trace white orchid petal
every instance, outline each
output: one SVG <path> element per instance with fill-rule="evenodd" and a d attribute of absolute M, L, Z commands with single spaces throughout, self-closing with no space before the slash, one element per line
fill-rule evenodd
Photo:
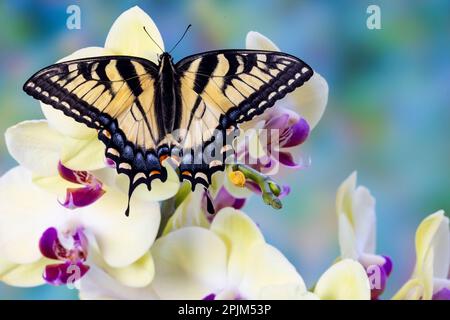
<path fill-rule="evenodd" d="M 31 180 L 31 173 L 23 167 L 18 166 L 10 170 L 0 178 L 0 203 L 2 203 L 2 208 L 0 212 L 0 257 L 13 263 L 22 264 L 27 264 L 35 262 L 41 258 L 41 254 L 38 246 L 39 240 L 43 232 L 50 226 L 57 226 L 60 224 L 64 208 L 58 204 L 55 195 L 42 190 L 35 186 Z"/>
<path fill-rule="evenodd" d="M 163 235 L 165 235 L 178 229 L 189 226 L 196 226 L 205 228 L 209 228 L 210 224 L 206 217 L 201 205 L 202 205 L 203 190 L 196 189 L 195 191 L 190 193 L 177 208 L 174 214 L 170 218 L 166 225 L 164 230 Z"/>
<path fill-rule="evenodd" d="M 121 14 L 115 21 L 108 34 L 105 44 L 105 48 L 113 51 L 117 54 L 124 55 L 128 55 L 142 57 L 157 63 L 157 54 L 162 54 L 161 49 L 164 50 L 164 44 L 160 33 L 153 20 L 142 10 L 138 6 L 134 6 Z M 149 35 L 143 30 L 144 25 Z"/>
<path fill-rule="evenodd" d="M 362 265 L 355 261 L 350 259 L 344 259 L 331 266 L 319 279 L 315 287 L 314 292 L 320 299 L 327 300 L 370 300 L 371 297 L 369 280 L 365 271 Z"/>
<path fill-rule="evenodd" d="M 65 137 L 61 152 L 61 161 L 64 166 L 73 170 L 89 170 L 87 171 L 97 170 L 106 167 L 105 149 L 105 145 L 96 137 L 81 140 L 68 137 Z"/>
<path fill-rule="evenodd" d="M 313 76 L 302 86 L 297 89 L 291 94 L 289 96 L 291 100 L 295 105 L 294 109 L 308 122 L 311 131 L 316 126 L 323 115 L 325 111 L 328 100 L 329 89 L 326 80 L 318 73 L 315 70 Z"/>
<path fill-rule="evenodd" d="M 57 175 L 57 166 L 60 155 L 60 150 L 64 140 L 63 136 L 53 129 L 49 128 L 47 121 L 43 120 L 38 120 L 34 121 L 25 121 L 7 129 L 5 134 L 6 144 L 9 152 L 19 164 L 37 174 L 45 176 Z"/>
<path fill-rule="evenodd" d="M 340 250 L 340 258 L 358 259 L 359 255 L 356 244 L 356 240 L 353 228 L 347 216 L 345 215 L 338 215 L 338 231 L 339 229 L 338 235 Z"/>
<path fill-rule="evenodd" d="M 307 290 L 304 282 L 302 278 L 298 273 L 293 265 L 284 257 L 282 253 L 272 246 L 264 243 L 260 243 L 253 246 L 250 251 L 248 260 L 246 264 L 246 269 L 241 283 L 239 287 L 239 291 L 245 299 L 255 299 L 259 297 L 262 291 L 271 290 L 278 286 L 295 285 L 296 289 L 295 294 L 291 299 L 304 295 Z M 270 298 L 265 292 L 266 298 Z"/>
<path fill-rule="evenodd" d="M 443 222 L 445 223 L 446 217 L 444 216 L 444 212 L 441 210 L 425 218 L 420 224 L 416 232 L 416 257 L 417 261 L 416 270 L 422 269 L 422 264 L 424 263 L 426 256 L 434 244 L 433 241 L 440 227 Z"/>
<path fill-rule="evenodd" d="M 165 236 L 158 239 L 152 247 L 151 251 L 155 264 L 155 277 L 151 285 L 159 296 L 163 299 L 201 299 L 210 294 L 217 292 L 225 287 L 226 281 L 227 251 L 223 241 L 212 232 L 206 229 L 198 227 L 186 227 L 170 233 Z"/>
<path fill-rule="evenodd" d="M 107 273 L 122 284 L 129 287 L 140 288 L 144 287 L 150 284 L 154 276 L 154 263 L 151 254 L 147 252 L 140 258 L 135 262 L 127 266 L 121 268 L 117 268 L 105 267 Z"/>
<path fill-rule="evenodd" d="M 42 176 L 32 175 L 32 182 L 38 187 L 56 195 L 58 199 L 62 199 L 66 196 L 66 192 L 68 188 L 80 188 L 80 185 L 68 181 L 64 179 L 59 175 L 55 176 Z"/>
<path fill-rule="evenodd" d="M 246 272 L 249 257 L 255 245 L 265 243 L 263 236 L 255 223 L 246 215 L 241 211 L 230 208 L 224 208 L 217 213 L 211 225 L 211 230 L 221 237 L 227 246 L 228 252 L 228 271 L 229 283 L 234 284 L 239 283 Z"/>
<path fill-rule="evenodd" d="M 247 33 L 246 40 L 246 49 L 255 50 L 280 51 L 280 50 L 270 39 L 256 31 L 251 31 Z"/>
<path fill-rule="evenodd" d="M 125 211 L 128 199 L 126 194 L 117 191 L 112 188 L 108 188 L 103 196 L 91 205 L 83 208 L 78 209 L 82 216 L 82 223 L 84 227 L 94 234 L 96 240 L 103 257 L 110 266 L 119 268 L 127 266 L 139 259 L 150 247 L 154 241 L 159 227 L 160 219 L 160 211 L 158 202 L 145 202 L 135 198 L 131 198 L 130 211 L 130 215 L 125 217 Z"/>
<path fill-rule="evenodd" d="M 89 271 L 85 276 L 81 278 L 79 284 L 80 284 L 79 295 L 81 300 L 108 300 L 115 299 L 152 300 L 158 299 L 158 297 L 150 287 L 139 288 L 135 288 L 124 285 L 113 278 L 95 265 L 92 265 Z"/>
<path fill-rule="evenodd" d="M 432 277 L 437 278 L 447 279 L 449 275 L 450 267 L 450 239 L 449 218 L 443 215 L 442 211 L 441 222 L 437 230 L 433 240 L 433 243 L 435 254 L 433 266 L 434 271 Z"/>
<path fill-rule="evenodd" d="M 263 288 L 260 293 L 257 299 L 262 300 L 319 300 L 319 297 L 313 293 L 304 290 L 304 287 L 300 285 L 290 284 L 286 284 L 284 285 L 268 286 Z"/>
<path fill-rule="evenodd" d="M 355 235 L 359 252 L 374 254 L 376 245 L 376 229 L 375 198 L 371 195 L 369 190 L 363 186 L 359 186 L 354 190 L 353 201 L 353 216 L 355 227 Z"/>
<path fill-rule="evenodd" d="M 11 266 L 7 272 L 5 269 L 3 273 L 0 269 L 0 280 L 5 283 L 12 286 L 19 287 L 32 287 L 41 285 L 45 283 L 43 276 L 45 266 L 51 263 L 55 263 L 50 260 L 45 258 L 42 258 L 37 261 L 33 263 L 27 264 L 22 264 Z"/>
<path fill-rule="evenodd" d="M 87 47 L 80 49 L 65 57 L 57 61 L 59 62 L 57 63 L 62 62 L 69 61 L 79 59 L 94 57 L 103 56 L 113 55 L 115 53 L 114 52 L 108 49 L 101 47 Z"/>

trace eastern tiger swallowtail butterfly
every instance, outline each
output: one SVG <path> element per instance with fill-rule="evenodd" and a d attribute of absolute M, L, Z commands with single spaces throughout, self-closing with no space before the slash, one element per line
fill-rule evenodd
<path fill-rule="evenodd" d="M 175 64 L 169 53 L 165 52 L 159 56 L 158 64 L 142 58 L 130 56 L 102 56 L 62 62 L 47 67 L 34 74 L 23 86 L 24 91 L 35 98 L 60 110 L 66 115 L 98 131 L 98 137 L 106 146 L 106 157 L 116 162 L 116 172 L 126 174 L 130 179 L 129 200 L 135 188 L 144 182 L 150 191 L 152 181 L 157 178 L 164 182 L 167 178 L 167 171 L 161 162 L 170 156 L 177 165 L 180 181 L 189 180 L 193 190 L 198 183 L 206 188 L 210 185 L 212 174 L 225 169 L 225 159 L 234 151 L 229 138 L 238 125 L 259 115 L 288 93 L 301 86 L 313 75 L 313 70 L 303 61 L 287 53 L 255 50 L 216 50 L 188 56 Z M 214 159 L 206 159 L 203 150 L 209 150 Z"/>

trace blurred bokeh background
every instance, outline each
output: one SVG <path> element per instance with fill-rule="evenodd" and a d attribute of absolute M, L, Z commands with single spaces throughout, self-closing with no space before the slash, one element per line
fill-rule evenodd
<path fill-rule="evenodd" d="M 389 298 L 409 276 L 414 264 L 414 232 L 421 219 L 440 208 L 450 210 L 450 89 L 450 1 L 411 1 L 407 0 L 387 1 L 276 0 L 230 1 L 75 1 L 57 0 L 37 1 L 13 0 L 0 2 L 0 133 L 21 120 L 42 118 L 38 103 L 22 92 L 22 84 L 35 71 L 82 47 L 103 45 L 110 26 L 120 13 L 134 5 L 138 5 L 153 17 L 168 47 L 175 42 L 188 24 L 193 24 L 192 30 L 175 52 L 175 60 L 196 52 L 222 48 L 239 48 L 245 46 L 245 34 L 252 29 L 270 37 L 284 51 L 301 57 L 326 78 L 330 88 L 329 103 L 324 116 L 302 150 L 313 159 L 309 168 L 291 175 L 285 174 L 280 181 L 292 185 L 292 194 L 285 199 L 283 211 L 277 212 L 266 206 L 254 196 L 245 209 L 260 225 L 269 242 L 279 248 L 295 265 L 310 286 L 338 255 L 336 216 L 334 206 L 336 188 L 353 170 L 357 170 L 360 184 L 367 185 L 377 200 L 378 236 L 378 252 L 392 257 L 395 267 L 383 298 Z M 76 298 L 76 292 L 63 288 L 45 286 L 29 289 L 13 288 L 0 283 L 0 299 L 21 299 Z M 382 30 L 369 30 L 366 26 L 367 8 L 372 3 L 381 7 Z M 75 3 L 81 7 L 81 30 L 66 29 L 67 7 Z M 2 137 L 0 141 L 0 175 L 16 164 L 9 155 Z"/>

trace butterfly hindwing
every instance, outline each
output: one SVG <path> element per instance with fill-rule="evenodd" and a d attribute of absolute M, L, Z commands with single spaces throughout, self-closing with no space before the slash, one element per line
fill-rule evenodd
<path fill-rule="evenodd" d="M 223 170 L 225 160 L 230 154 L 232 147 L 229 143 L 234 139 L 224 139 L 229 135 L 236 135 L 233 131 L 239 123 L 248 121 L 261 114 L 268 108 L 272 107 L 276 101 L 282 98 L 288 93 L 299 87 L 313 75 L 313 70 L 305 63 L 296 57 L 280 52 L 249 50 L 221 50 L 202 53 L 185 58 L 176 64 L 176 69 L 180 76 L 180 82 L 183 110 L 181 117 L 181 125 L 185 128 L 186 136 L 184 143 L 184 149 L 196 149 L 200 145 L 204 147 L 218 141 L 222 144 L 213 162 L 197 161 L 195 165 L 189 164 L 193 157 L 189 155 L 180 165 L 183 179 L 191 180 L 194 189 L 197 182 L 206 186 L 210 183 L 212 174 L 216 171 Z"/>

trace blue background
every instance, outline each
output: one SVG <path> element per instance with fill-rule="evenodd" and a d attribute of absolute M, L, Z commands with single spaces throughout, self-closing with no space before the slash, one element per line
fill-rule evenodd
<path fill-rule="evenodd" d="M 450 58 L 450 1 L 287 1 L 154 1 L 18 1 L 0 1 L 0 71 L 0 133 L 19 121 L 42 117 L 38 103 L 26 96 L 21 89 L 23 83 L 35 71 L 82 47 L 103 45 L 109 28 L 120 13 L 136 4 L 149 13 L 158 26 L 168 47 L 173 45 L 190 22 L 194 27 L 174 53 L 175 60 L 196 52 L 222 48 L 239 48 L 245 46 L 245 34 L 251 30 L 259 31 L 273 40 L 282 50 L 301 57 L 326 78 L 330 87 L 329 103 L 325 115 L 303 148 L 305 154 L 311 157 L 313 163 L 308 169 L 281 177 L 279 181 L 292 185 L 292 195 L 285 199 L 283 211 L 277 212 L 262 204 L 261 198 L 253 197 L 245 209 L 260 225 L 268 241 L 280 249 L 295 264 L 310 287 L 338 255 L 336 217 L 334 205 L 336 188 L 355 168 L 359 173 L 359 182 L 369 187 L 377 200 L 378 228 L 378 252 L 393 257 L 394 271 L 389 281 L 386 298 L 390 297 L 409 276 L 414 264 L 414 231 L 424 217 L 440 208 L 448 209 L 450 204 L 450 149 L 448 139 L 450 135 Z M 0 299 L 53 299 L 76 298 L 76 291 L 46 286 L 30 289 L 11 288 L 0 283 Z M 366 28 L 367 6 L 374 3 L 381 7 L 382 30 L 370 30 Z M 81 30 L 67 30 L 66 25 L 66 9 L 72 3 L 81 7 Z M 4 139 L 0 139 L 0 174 L 16 164 L 7 152 Z"/>

